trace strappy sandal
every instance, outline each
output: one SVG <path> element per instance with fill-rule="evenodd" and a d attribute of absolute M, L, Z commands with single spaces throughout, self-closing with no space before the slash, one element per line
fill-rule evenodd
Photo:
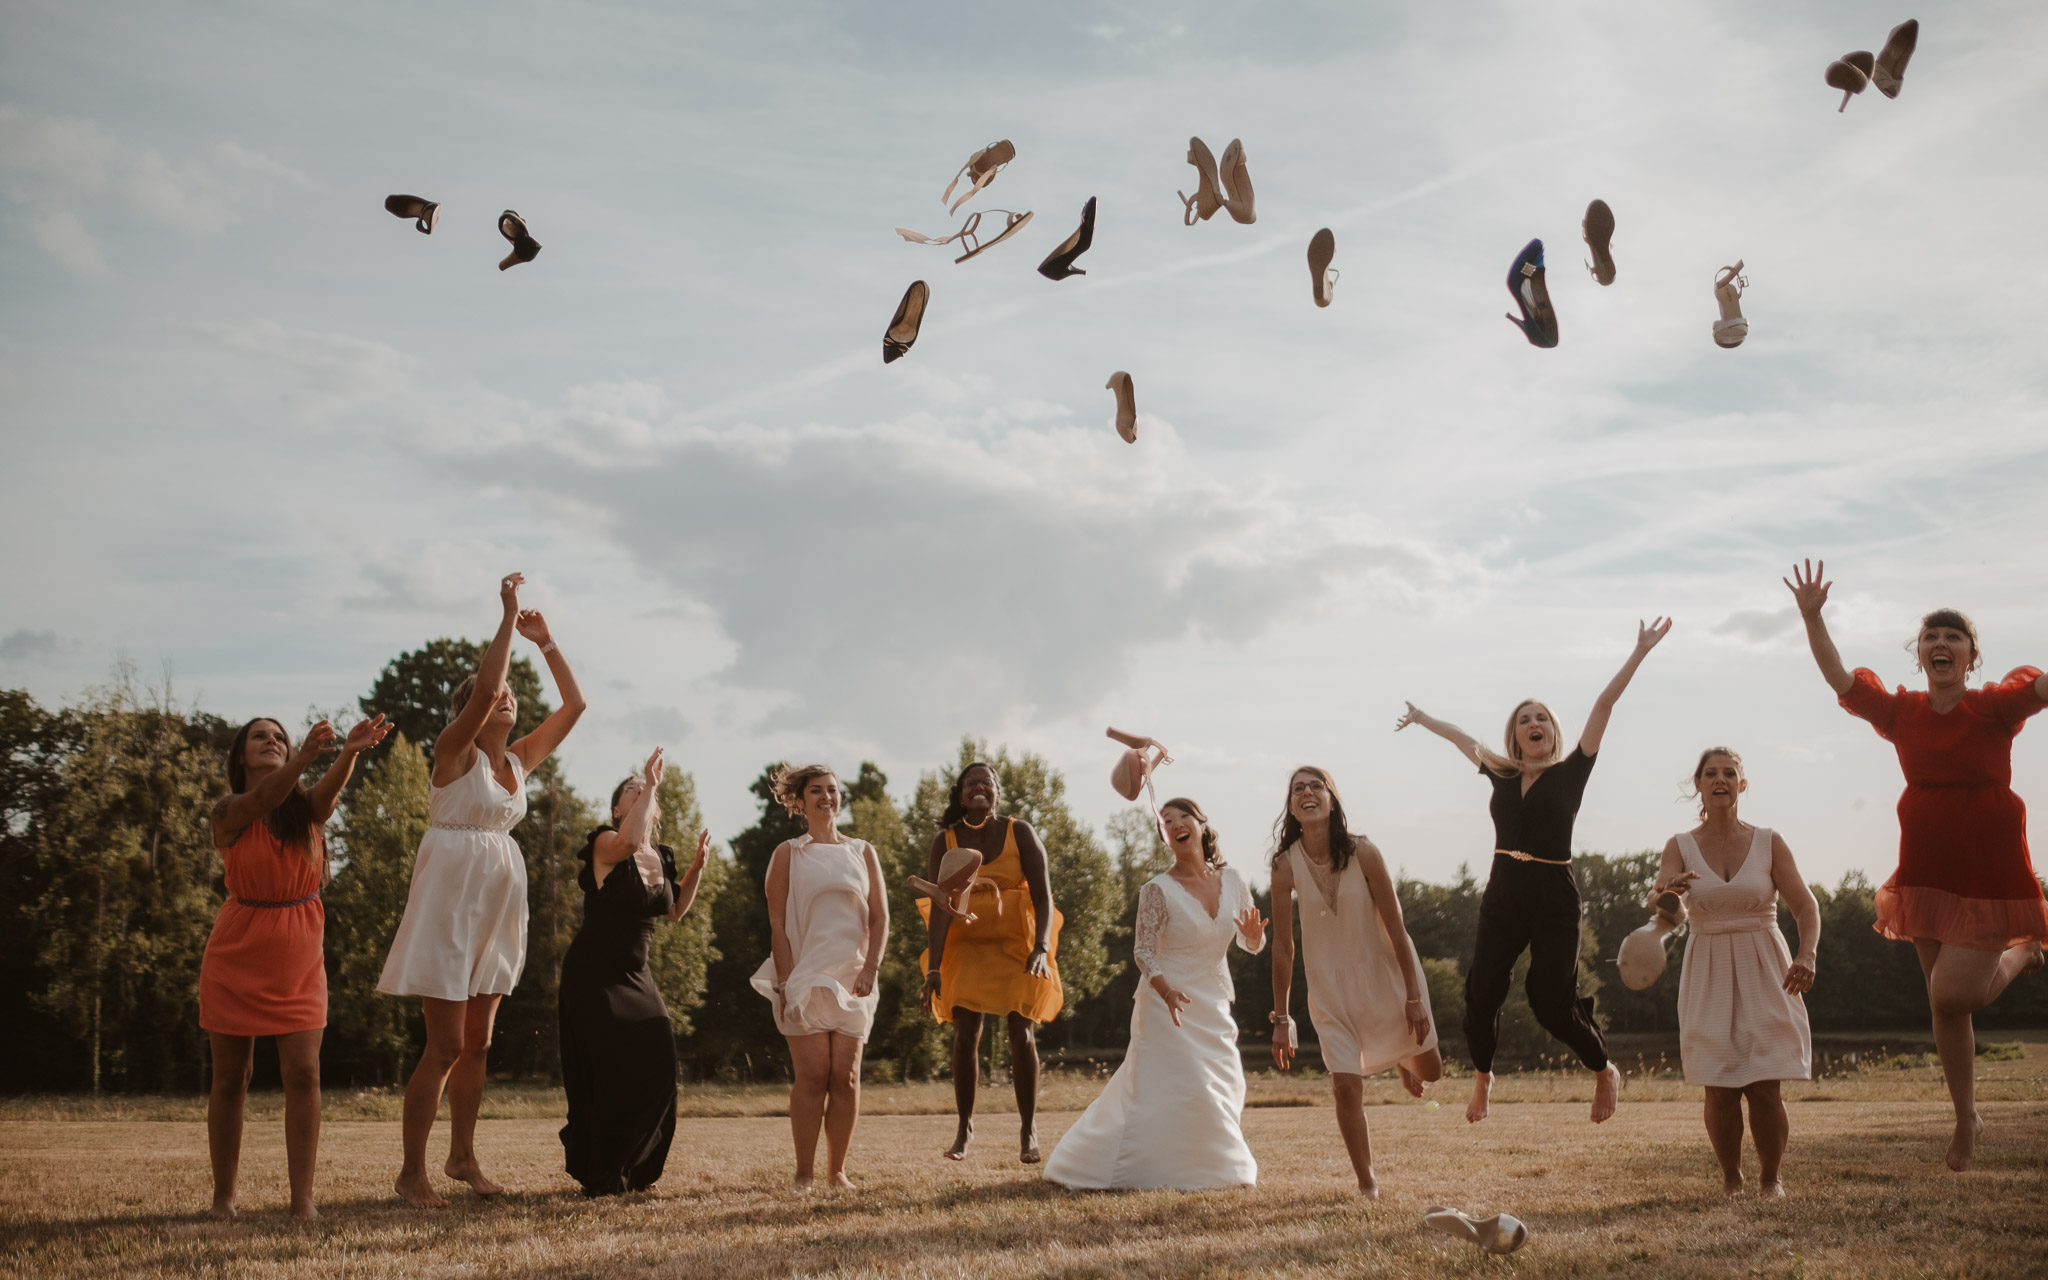
<path fill-rule="evenodd" d="M 1330 265 L 1333 260 L 1336 246 L 1333 232 L 1325 227 L 1314 234 L 1310 243 L 1307 254 L 1315 303 L 1319 307 L 1328 307 L 1333 299 L 1334 286 L 1341 274 Z"/>
<path fill-rule="evenodd" d="M 1824 76 L 1825 83 L 1831 87 L 1842 90 L 1844 95 L 1838 113 L 1844 111 L 1851 97 L 1861 93 L 1868 84 L 1871 72 L 1875 69 L 1875 57 L 1866 51 L 1853 52 L 1830 64 Z"/>
<path fill-rule="evenodd" d="M 440 205 L 412 195 L 396 194 L 387 197 L 384 207 L 396 217 L 416 219 L 416 229 L 423 234 L 431 234 L 436 224 Z"/>
<path fill-rule="evenodd" d="M 915 876 L 907 877 L 906 882 L 915 892 L 929 898 L 934 912 L 942 911 L 967 923 L 975 922 L 979 917 L 966 909 L 972 892 L 978 886 L 995 887 L 993 882 L 983 879 L 978 873 L 983 864 L 983 856 L 979 851 L 963 847 L 957 847 L 946 852 L 941 861 L 937 883 Z M 997 913 L 1002 914 L 1001 893 L 996 893 Z"/>
<path fill-rule="evenodd" d="M 1120 731 L 1112 727 L 1107 729 L 1107 736 L 1127 747 L 1112 767 L 1111 780 L 1113 789 L 1127 801 L 1136 801 L 1142 791 L 1145 795 L 1155 821 L 1155 829 L 1161 842 L 1170 846 L 1163 824 L 1154 787 L 1154 777 L 1159 766 L 1173 762 L 1165 747 L 1153 739 Z"/>
<path fill-rule="evenodd" d="M 1887 99 L 1895 99 L 1900 91 L 1906 67 L 1917 45 L 1918 25 L 1917 19 L 1911 19 L 1893 28 L 1884 46 L 1877 56 L 1870 77 L 1872 83 Z"/>
<path fill-rule="evenodd" d="M 1605 286 L 1611 285 L 1615 279 L 1616 267 L 1611 252 L 1611 242 L 1615 227 L 1614 215 L 1604 200 L 1595 199 L 1588 206 L 1582 224 L 1582 234 L 1595 260 L 1586 266 L 1598 284 Z"/>
<path fill-rule="evenodd" d="M 967 252 L 954 260 L 956 264 L 964 262 L 999 244 L 1023 228 L 1034 215 L 1030 210 L 1020 214 L 999 208 L 972 213 L 960 230 L 943 238 L 933 238 L 901 227 L 895 228 L 898 234 L 909 241 L 935 245 L 943 245 L 958 240 L 969 247 Z M 984 213 L 1003 213 L 1007 219 L 1001 233 L 985 243 L 979 240 L 978 229 Z"/>
<path fill-rule="evenodd" d="M 1080 227 L 1047 256 L 1037 269 L 1040 274 L 1055 281 L 1074 275 L 1084 275 L 1087 271 L 1072 266 L 1074 261 L 1091 247 L 1096 214 L 1096 198 L 1091 196 L 1084 205 Z"/>
<path fill-rule="evenodd" d="M 988 145 L 973 153 L 948 185 L 942 197 L 942 203 L 950 202 L 955 188 L 962 177 L 970 177 L 971 185 L 958 201 L 950 203 L 949 212 L 957 212 L 958 208 L 990 184 L 1001 170 L 1016 157 L 1016 149 L 1009 140 L 1005 139 Z"/>
<path fill-rule="evenodd" d="M 1723 348 L 1733 348 L 1741 345 L 1747 334 L 1748 322 L 1741 312 L 1740 299 L 1750 282 L 1741 274 L 1745 264 L 1740 259 L 1732 266 L 1722 268 L 1715 278 L 1714 291 L 1722 316 L 1713 323 L 1714 341 Z"/>
<path fill-rule="evenodd" d="M 1186 160 L 1198 169 L 1198 191 L 1194 197 L 1189 197 L 1183 192 L 1177 192 L 1184 204 L 1184 225 L 1191 226 L 1198 220 L 1207 221 L 1223 204 L 1216 161 L 1206 144 L 1198 137 L 1191 137 Z"/>
<path fill-rule="evenodd" d="M 1132 379 L 1127 372 L 1119 371 L 1112 374 L 1105 387 L 1114 391 L 1117 399 L 1117 413 L 1115 424 L 1118 434 L 1128 443 L 1137 443 L 1137 420 Z"/>
<path fill-rule="evenodd" d="M 1227 192 L 1221 204 L 1238 223 L 1250 225 L 1256 221 L 1255 196 L 1249 177 L 1244 150 L 1240 140 L 1233 139 L 1227 146 L 1219 163 L 1219 177 Z"/>
<path fill-rule="evenodd" d="M 906 290 L 885 333 L 883 345 L 883 360 L 886 365 L 907 354 L 917 339 L 929 298 L 929 288 L 925 281 L 919 280 L 913 282 Z"/>
<path fill-rule="evenodd" d="M 1519 321 L 1510 313 L 1506 318 L 1521 329 L 1531 345 L 1541 348 L 1555 348 L 1559 341 L 1558 323 L 1547 291 L 1541 239 L 1532 239 L 1512 263 L 1506 284 L 1524 314 Z"/>
<path fill-rule="evenodd" d="M 502 272 L 515 264 L 532 262 L 543 247 L 530 235 L 527 225 L 521 217 L 511 210 L 505 210 L 500 215 L 498 226 L 502 236 L 512 244 L 512 250 L 498 265 Z"/>

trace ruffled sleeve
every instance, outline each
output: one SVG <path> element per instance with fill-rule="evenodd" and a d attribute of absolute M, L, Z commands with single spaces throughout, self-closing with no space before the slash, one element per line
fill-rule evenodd
<path fill-rule="evenodd" d="M 1235 906 L 1230 916 L 1233 922 L 1256 904 L 1249 888 L 1242 878 L 1233 870 L 1227 869 L 1234 891 Z M 1262 953 L 1268 937 L 1263 932 L 1257 947 L 1246 943 L 1242 932 L 1233 926 L 1233 938 L 1240 948 L 1254 955 Z"/>
<path fill-rule="evenodd" d="M 1894 693 L 1887 690 L 1875 673 L 1869 669 L 1860 667 L 1852 671 L 1852 686 L 1838 698 L 1839 704 L 1850 713 L 1869 722 L 1881 737 L 1891 740 L 1898 699 Z"/>
<path fill-rule="evenodd" d="M 1133 958 L 1140 973 L 1141 984 L 1149 981 L 1161 971 L 1157 960 L 1162 935 L 1168 923 L 1168 907 L 1162 887 L 1155 881 L 1149 881 L 1141 888 L 1136 922 Z"/>
<path fill-rule="evenodd" d="M 2039 668 L 2023 666 L 2010 671 L 1998 684 L 1985 686 L 1982 691 L 1999 721 L 2016 732 L 2027 718 L 2041 711 L 2045 705 L 2033 687 L 2042 674 Z"/>

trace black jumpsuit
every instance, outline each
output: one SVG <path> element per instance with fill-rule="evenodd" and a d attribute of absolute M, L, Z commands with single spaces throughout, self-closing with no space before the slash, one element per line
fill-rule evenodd
<path fill-rule="evenodd" d="M 585 895 L 584 919 L 564 958 L 559 989 L 560 1058 L 568 1103 L 568 1120 L 560 1132 L 567 1170 L 591 1197 L 645 1189 L 660 1178 L 676 1124 L 677 1058 L 671 1022 L 648 965 L 655 921 L 673 907 L 677 875 L 671 849 L 659 846 L 664 882 L 650 889 L 630 857 L 613 866 L 602 885 L 595 883 L 592 860 L 597 831 L 583 850 L 578 882 Z"/>
<path fill-rule="evenodd" d="M 1592 1017 L 1593 1001 L 1576 995 L 1582 905 L 1569 863 L 1573 823 L 1595 759 L 1576 747 L 1565 759 L 1543 771 L 1523 794 L 1521 774 L 1503 777 L 1482 766 L 1494 789 L 1489 808 L 1496 830 L 1495 850 L 1515 850 L 1549 861 L 1528 863 L 1497 851 L 1481 902 L 1475 951 L 1465 982 L 1466 1005 L 1463 1028 L 1475 1070 L 1492 1072 L 1501 1009 L 1508 994 L 1513 966 L 1525 949 L 1531 953 L 1525 988 L 1534 1016 L 1549 1033 L 1568 1045 L 1588 1068 L 1599 1072 L 1609 1065 L 1603 1039 Z"/>

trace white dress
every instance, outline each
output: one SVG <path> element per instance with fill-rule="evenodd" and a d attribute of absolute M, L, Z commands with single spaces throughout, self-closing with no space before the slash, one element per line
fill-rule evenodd
<path fill-rule="evenodd" d="M 1772 878 L 1772 832 L 1757 827 L 1743 863 L 1726 882 L 1708 867 L 1690 833 L 1676 836 L 1686 869 L 1699 875 L 1687 891 L 1690 936 L 1685 948 L 1678 1001 L 1682 1063 L 1688 1084 L 1734 1088 L 1765 1080 L 1806 1079 L 1811 1077 L 1811 1034 L 1803 998 L 1782 989 L 1793 956 L 1777 924 L 1777 891 Z"/>
<path fill-rule="evenodd" d="M 1234 992 L 1226 961 L 1232 938 L 1244 945 L 1233 920 L 1253 904 L 1249 891 L 1236 870 L 1225 867 L 1215 918 L 1167 872 L 1154 877 L 1141 888 L 1133 956 L 1140 973 L 1128 1052 L 1104 1090 L 1059 1141 L 1045 1164 L 1044 1178 L 1074 1188 L 1199 1190 L 1256 1184 L 1257 1163 L 1240 1130 L 1246 1084 L 1230 1007 Z M 1191 998 L 1177 1027 L 1164 1001 L 1150 983 L 1156 974 Z"/>
<path fill-rule="evenodd" d="M 1404 962 L 1413 945 L 1405 934 L 1395 943 L 1378 913 L 1364 870 L 1355 856 L 1335 876 L 1335 903 L 1327 898 L 1298 842 L 1288 850 L 1299 908 L 1308 1009 L 1327 1072 L 1371 1076 L 1438 1045 L 1426 983 L 1420 986 L 1423 1014 L 1431 1020 L 1427 1037 L 1418 1043 L 1407 1028 Z"/>
<path fill-rule="evenodd" d="M 523 771 L 517 754 L 506 753 L 515 780 L 509 793 L 499 786 L 483 751 L 478 749 L 473 767 L 449 786 L 432 788 L 429 805 L 430 826 L 417 853 L 404 914 L 376 988 L 382 993 L 458 1001 L 485 994 L 510 994 L 522 974 L 527 944 L 527 879 L 522 852 L 509 833 L 527 813 Z"/>
<path fill-rule="evenodd" d="M 869 882 L 866 842 L 848 837 L 835 844 L 818 844 L 807 833 L 789 842 L 784 932 L 792 953 L 792 968 L 784 983 L 784 997 L 775 1014 L 778 1029 L 786 1038 L 831 1032 L 865 1041 L 871 1029 L 879 999 L 879 987 L 862 998 L 851 993 L 868 956 Z M 774 1001 L 775 966 L 772 952 L 750 980 L 755 990 Z"/>

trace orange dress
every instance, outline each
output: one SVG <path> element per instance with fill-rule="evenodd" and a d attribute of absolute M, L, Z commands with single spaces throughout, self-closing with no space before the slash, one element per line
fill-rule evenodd
<path fill-rule="evenodd" d="M 324 1028 L 327 1018 L 327 984 L 324 966 L 324 909 L 319 896 L 325 860 L 324 837 L 317 829 L 312 834 L 312 853 L 283 846 L 263 821 L 252 822 L 222 855 L 230 897 L 221 910 L 204 951 L 199 980 L 200 1024 L 204 1030 L 238 1036 L 271 1036 Z"/>
<path fill-rule="evenodd" d="M 956 917 L 950 921 L 941 966 L 939 1021 L 949 1021 L 952 1007 L 999 1015 L 1018 1013 L 1034 1022 L 1050 1021 L 1063 1008 L 1063 994 L 1055 956 L 1063 918 L 1055 907 L 1048 936 L 1048 977 L 1034 977 L 1025 969 L 1036 940 L 1036 917 L 1016 840 L 1014 819 L 1007 819 L 1001 853 L 983 865 L 977 876 L 993 883 L 993 889 L 976 884 L 965 906 L 978 917 L 971 925 Z M 919 898 L 916 903 L 929 928 L 931 911 L 929 899 Z M 959 846 L 951 827 L 944 832 L 947 851 Z M 920 972 L 928 971 L 929 949 L 919 959 Z"/>

